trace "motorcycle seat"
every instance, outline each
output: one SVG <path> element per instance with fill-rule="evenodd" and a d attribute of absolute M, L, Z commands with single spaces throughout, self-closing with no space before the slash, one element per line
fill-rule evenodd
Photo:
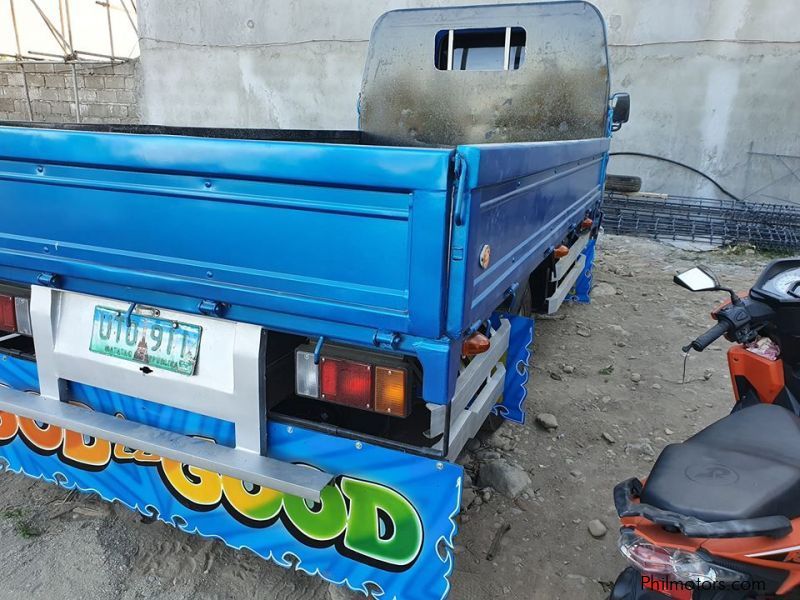
<path fill-rule="evenodd" d="M 737 411 L 704 429 L 684 442 L 667 446 L 657 460 L 641 494 L 641 502 L 665 510 L 711 522 L 781 515 L 791 519 L 800 516 L 800 419 L 783 407 L 766 404 L 760 404 Z"/>

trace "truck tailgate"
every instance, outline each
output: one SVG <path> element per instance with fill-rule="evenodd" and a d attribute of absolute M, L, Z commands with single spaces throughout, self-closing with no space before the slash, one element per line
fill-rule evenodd
<path fill-rule="evenodd" d="M 82 131 L 0 127 L 0 272 L 2 278 L 31 284 L 43 273 L 57 275 L 64 289 L 186 309 L 200 299 L 226 303 L 229 316 L 246 322 L 282 322 L 289 331 L 298 318 L 308 317 L 436 338 L 441 334 L 448 230 L 448 188 L 453 150 L 99 133 Z M 168 292 L 170 298 L 153 295 Z"/>

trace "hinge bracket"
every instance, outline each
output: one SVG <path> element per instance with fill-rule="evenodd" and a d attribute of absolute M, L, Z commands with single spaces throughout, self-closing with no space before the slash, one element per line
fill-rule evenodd
<path fill-rule="evenodd" d="M 391 349 L 395 349 L 399 346 L 401 339 L 400 333 L 395 332 L 378 330 L 374 335 L 373 340 L 374 345 L 380 347 L 386 347 Z"/>

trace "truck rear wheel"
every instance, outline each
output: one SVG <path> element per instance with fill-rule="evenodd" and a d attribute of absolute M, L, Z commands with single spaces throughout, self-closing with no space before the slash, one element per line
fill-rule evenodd
<path fill-rule="evenodd" d="M 533 312 L 533 299 L 531 287 L 529 279 L 527 277 L 526 280 L 521 283 L 521 289 L 519 293 L 521 294 L 515 314 L 526 317 L 530 317 Z"/>

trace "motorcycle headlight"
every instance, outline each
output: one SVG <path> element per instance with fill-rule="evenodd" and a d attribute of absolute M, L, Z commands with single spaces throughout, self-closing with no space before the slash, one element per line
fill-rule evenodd
<path fill-rule="evenodd" d="M 619 547 L 621 552 L 631 564 L 644 573 L 663 576 L 672 580 L 683 582 L 707 583 L 744 581 L 749 578 L 746 574 L 711 563 L 698 554 L 673 548 L 657 546 L 638 536 L 629 529 L 624 529 L 619 540 Z"/>

